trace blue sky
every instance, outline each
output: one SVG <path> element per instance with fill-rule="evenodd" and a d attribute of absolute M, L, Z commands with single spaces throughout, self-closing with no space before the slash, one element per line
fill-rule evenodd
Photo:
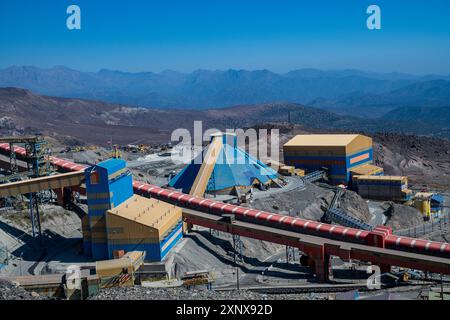
<path fill-rule="evenodd" d="M 290 0 L 167 0 L 163 1 L 141 0 L 116 1 L 108 0 L 0 0 L 0 69 L 12 65 L 33 65 L 41 67 L 63 65 L 84 71 L 96 71 L 102 68 L 130 71 L 158 71 L 169 69 L 187 72 L 197 69 L 267 69 L 278 72 L 301 68 L 340 69 L 351 68 L 383 72 L 397 71 L 419 74 L 450 74 L 450 0 L 430 0 L 426 1 L 410 0 L 318 0 L 312 1 Z M 366 28 L 366 8 L 371 4 L 380 5 L 382 14 L 382 30 L 371 31 Z M 66 28 L 66 9 L 72 3 L 81 7 L 82 30 L 70 31 Z"/>

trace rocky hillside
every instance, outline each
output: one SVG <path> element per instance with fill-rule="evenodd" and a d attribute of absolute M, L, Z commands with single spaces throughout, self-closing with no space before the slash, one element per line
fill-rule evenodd
<path fill-rule="evenodd" d="M 173 130 L 178 128 L 193 129 L 194 120 L 202 121 L 204 131 L 208 128 L 226 129 L 243 128 L 269 123 L 291 123 L 313 129 L 347 132 L 356 132 L 365 131 L 371 134 L 378 132 L 396 132 L 412 134 L 429 134 L 439 137 L 450 138 L 450 132 L 445 116 L 449 111 L 445 108 L 429 108 L 429 112 L 420 108 L 407 111 L 408 117 L 389 117 L 377 119 L 363 119 L 350 116 L 344 116 L 312 107 L 289 103 L 271 103 L 256 105 L 243 105 L 225 108 L 202 110 L 172 109 L 153 109 L 132 107 L 89 100 L 62 98 L 38 95 L 30 91 L 16 88 L 0 88 L 0 133 L 31 133 L 40 132 L 57 137 L 75 138 L 86 143 L 105 145 L 111 138 L 119 144 L 140 143 L 167 142 Z"/>
<path fill-rule="evenodd" d="M 204 130 L 208 128 L 216 128 L 220 129 L 246 127 L 265 122 L 286 122 L 290 116 L 292 121 L 307 124 L 314 124 L 320 128 L 346 126 L 356 123 L 355 119 L 340 116 L 321 110 L 300 105 L 286 103 L 231 107 L 219 109 L 201 110 L 173 110 L 136 108 L 120 105 L 88 100 L 63 98 L 37 95 L 30 91 L 16 88 L 0 88 L 0 110 L 2 117 L 0 121 L 0 130 L 5 133 L 17 130 L 25 133 L 40 132 L 50 135 L 66 136 L 75 138 L 85 142 L 103 145 L 112 138 L 116 142 L 121 144 L 145 142 L 167 142 L 173 129 L 181 128 L 192 129 L 194 120 L 202 120 Z"/>
<path fill-rule="evenodd" d="M 387 174 L 400 175 L 405 175 L 409 176 L 409 181 L 417 187 L 427 186 L 433 188 L 446 189 L 450 189 L 450 141 L 425 136 L 390 134 L 377 134 L 373 136 L 374 140 L 374 149 L 375 163 L 384 167 Z"/>
<path fill-rule="evenodd" d="M 375 133 L 386 132 L 383 128 L 389 127 L 389 120 L 384 122 L 358 119 L 347 116 L 341 116 L 321 110 L 300 105 L 286 103 L 244 106 L 207 110 L 168 110 L 135 108 L 89 100 L 60 98 L 37 95 L 27 90 L 14 88 L 2 88 L 0 92 L 0 134 L 43 133 L 70 145 L 75 143 L 105 145 L 112 138 L 114 142 L 119 144 L 138 143 L 156 143 L 169 141 L 171 133 L 176 128 L 192 129 L 194 120 L 203 120 L 203 129 L 212 128 L 224 129 L 253 127 L 279 128 L 281 133 L 281 146 L 292 134 L 308 132 L 363 132 L 374 137 L 375 145 L 375 161 L 383 166 L 388 174 L 397 174 L 408 175 L 413 183 L 445 188 L 450 185 L 450 141 L 433 137 L 394 133 Z M 415 128 L 414 119 L 410 119 L 409 124 L 410 132 Z M 402 122 L 390 124 L 393 129 L 400 127 Z M 287 118 L 300 125 L 288 124 Z"/>

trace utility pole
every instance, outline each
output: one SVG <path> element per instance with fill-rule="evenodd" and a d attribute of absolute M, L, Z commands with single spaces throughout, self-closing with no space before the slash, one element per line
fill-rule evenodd
<path fill-rule="evenodd" d="M 239 276 L 239 269 L 240 268 L 236 267 L 236 272 L 237 280 L 236 278 L 237 282 L 237 290 L 239 293 L 240 289 Z"/>
<path fill-rule="evenodd" d="M 23 252 L 20 254 L 20 258 L 19 262 L 20 260 L 19 264 L 20 276 L 22 276 L 22 268 L 23 256 Z"/>

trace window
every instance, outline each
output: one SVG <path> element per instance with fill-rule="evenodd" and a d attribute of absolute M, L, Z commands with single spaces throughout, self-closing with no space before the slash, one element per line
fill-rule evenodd
<path fill-rule="evenodd" d="M 90 184 L 98 184 L 99 182 L 99 175 L 97 171 L 93 171 L 92 173 L 91 171 L 90 180 Z"/>

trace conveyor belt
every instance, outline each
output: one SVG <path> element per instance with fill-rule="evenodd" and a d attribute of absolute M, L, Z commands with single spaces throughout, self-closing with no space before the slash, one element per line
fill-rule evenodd
<path fill-rule="evenodd" d="M 433 258 L 438 257 L 448 259 L 450 255 L 450 244 L 447 243 L 393 235 L 389 228 L 379 227 L 372 231 L 361 230 L 353 228 L 339 226 L 268 212 L 252 209 L 190 195 L 134 180 L 133 185 L 135 193 L 160 199 L 164 201 L 176 204 L 181 207 L 189 209 L 194 209 L 202 212 L 220 216 L 225 213 L 235 215 L 237 220 L 241 220 L 254 225 L 261 225 L 270 226 L 281 231 L 287 230 L 301 235 L 309 235 L 326 240 L 336 240 L 351 246 L 358 244 L 369 246 L 374 248 L 383 247 L 393 253 L 389 261 L 380 261 L 374 253 L 365 258 L 363 250 L 359 254 L 362 260 L 369 261 L 373 259 L 382 263 L 394 263 L 396 255 L 400 259 L 413 259 L 405 254 L 419 254 L 429 260 L 432 265 L 422 264 L 423 270 L 428 271 L 433 270 Z M 64 172 L 82 170 L 87 166 L 57 158 L 51 157 L 52 164 L 58 167 L 60 171 Z M 0 153 L 9 155 L 9 144 L 0 144 Z M 16 147 L 15 151 L 18 158 L 26 152 L 23 148 Z M 250 232 L 247 237 L 256 238 Z"/>
<path fill-rule="evenodd" d="M 295 247 L 304 252 L 308 253 L 313 250 L 320 250 L 325 247 L 325 254 L 338 256 L 346 260 L 351 259 L 367 261 L 374 263 L 395 265 L 400 267 L 427 270 L 431 272 L 450 274 L 450 258 L 432 257 L 426 255 L 364 245 L 332 240 L 314 236 L 301 234 L 295 232 L 283 230 L 271 227 L 258 225 L 236 220 L 231 223 L 225 221 L 220 216 L 209 214 L 199 211 L 188 209 L 183 209 L 183 216 L 190 223 L 230 233 Z"/>
<path fill-rule="evenodd" d="M 205 192 L 212 173 L 223 145 L 222 136 L 215 136 L 209 146 L 200 168 L 198 172 L 189 194 L 195 196 L 203 196 Z"/>
<path fill-rule="evenodd" d="M 8 183 L 0 184 L 0 197 L 14 196 L 22 194 L 33 193 L 39 192 L 43 190 L 55 189 L 74 186 L 79 186 L 84 179 L 84 171 L 76 171 L 72 172 L 48 176 Z"/>

